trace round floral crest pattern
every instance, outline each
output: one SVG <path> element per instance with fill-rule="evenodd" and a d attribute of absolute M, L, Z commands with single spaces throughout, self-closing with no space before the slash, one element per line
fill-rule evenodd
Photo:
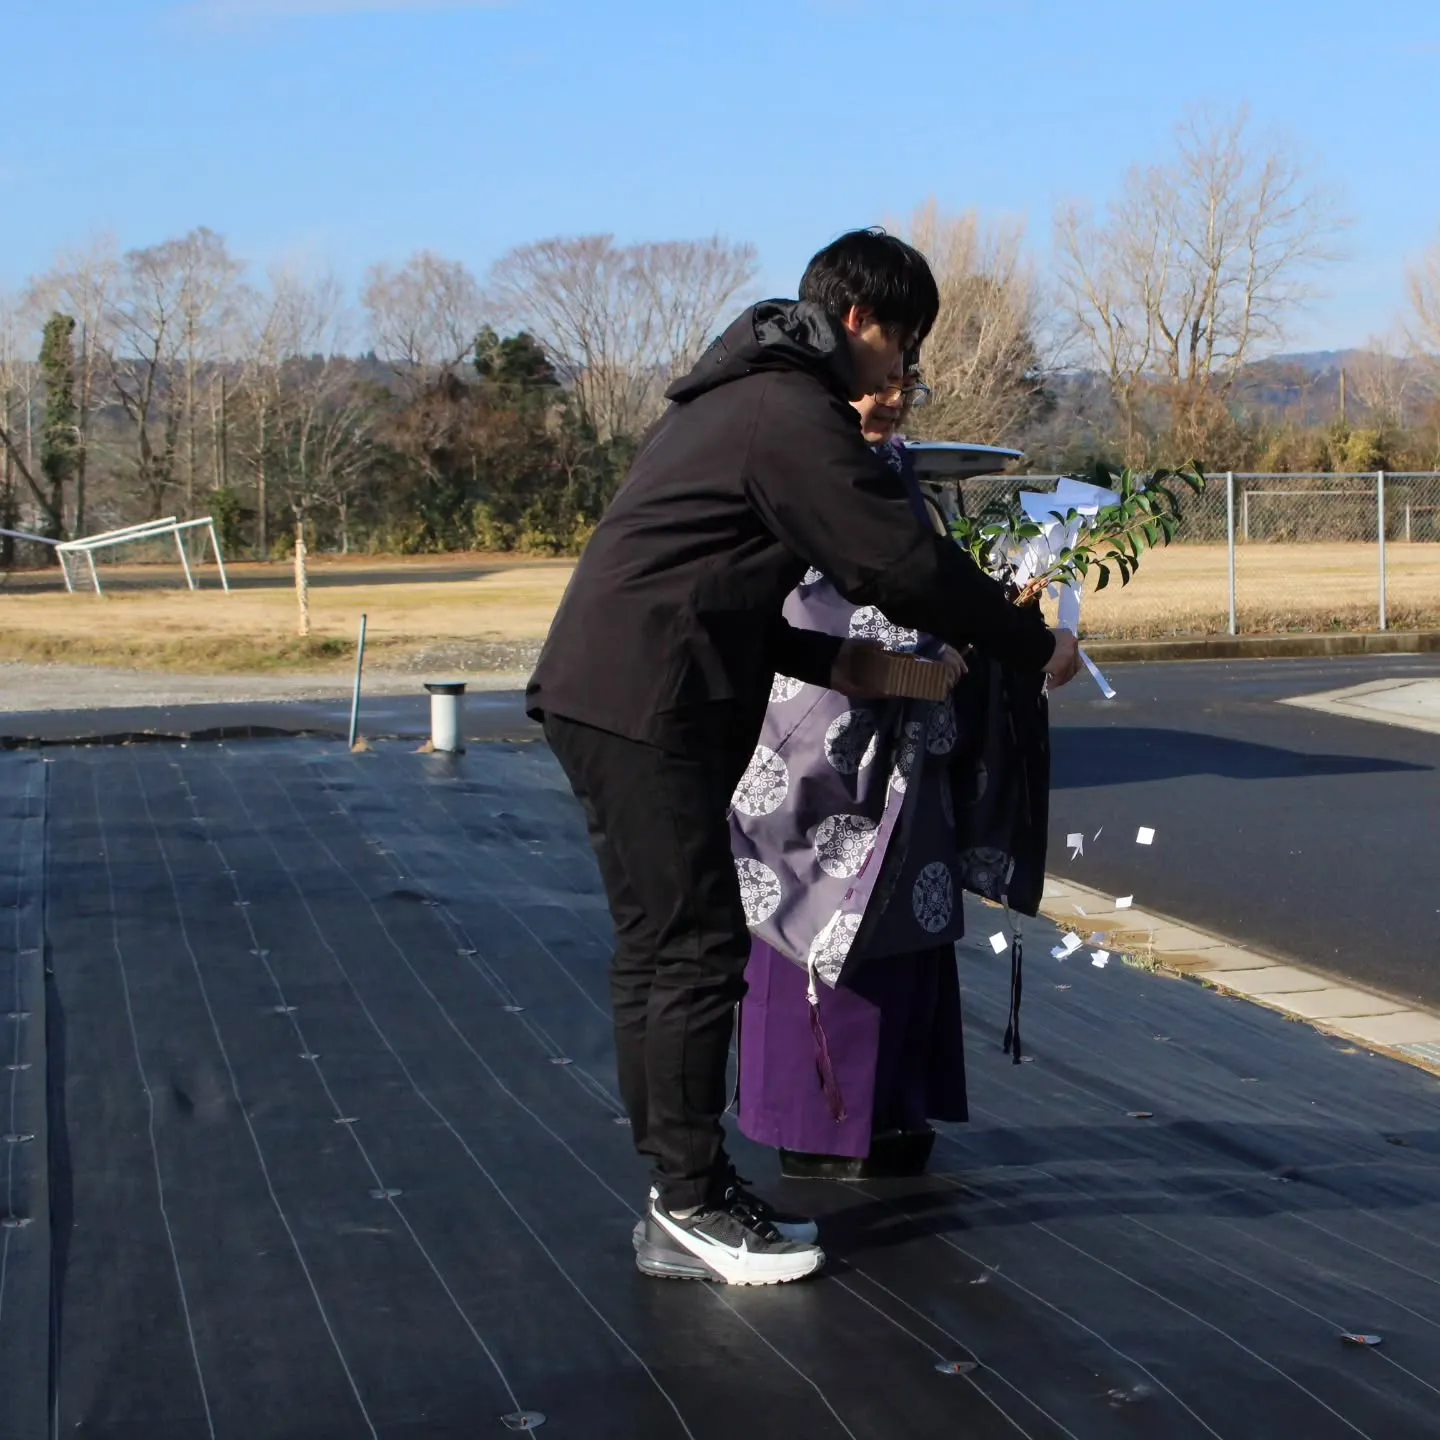
<path fill-rule="evenodd" d="M 953 749 L 959 736 L 952 701 L 948 698 L 934 704 L 929 717 L 926 742 L 929 753 L 936 756 L 948 755 Z"/>
<path fill-rule="evenodd" d="M 735 792 L 732 802 L 734 808 L 744 815 L 753 817 L 771 814 L 783 804 L 789 792 L 790 777 L 784 761 L 770 749 L 762 745 L 758 746 Z"/>
<path fill-rule="evenodd" d="M 856 610 L 851 618 L 849 630 L 850 637 L 872 640 L 893 651 L 913 650 L 919 642 L 918 631 L 896 625 L 876 607 L 866 606 Z"/>
<path fill-rule="evenodd" d="M 762 924 L 772 916 L 780 904 L 782 889 L 778 876 L 769 866 L 752 858 L 740 858 L 735 861 L 742 902 L 747 923 L 752 928 Z"/>
<path fill-rule="evenodd" d="M 912 892 L 912 910 L 916 920 L 923 929 L 932 934 L 940 933 L 950 923 L 954 904 L 954 884 L 949 865 L 943 861 L 936 861 L 926 865 L 918 874 Z"/>
<path fill-rule="evenodd" d="M 804 681 L 777 673 L 773 678 L 769 700 L 773 704 L 784 704 L 794 699 L 804 688 Z"/>
<path fill-rule="evenodd" d="M 814 849 L 819 867 L 833 878 L 849 878 L 858 875 L 872 851 L 876 836 L 876 822 L 862 815 L 840 814 L 823 819 L 815 830 Z"/>
<path fill-rule="evenodd" d="M 832 767 L 842 775 L 853 775 L 870 764 L 875 758 L 878 746 L 876 717 L 873 712 L 866 710 L 850 710 L 838 717 L 828 728 L 824 741 L 825 755 Z"/>
<path fill-rule="evenodd" d="M 989 847 L 978 847 L 961 852 L 960 863 L 965 887 L 975 893 L 996 901 L 1002 900 L 1010 878 L 1011 860 L 1002 849 Z"/>
<path fill-rule="evenodd" d="M 848 914 L 837 912 L 817 935 L 810 948 L 808 962 L 818 976 L 832 987 L 836 984 L 863 918 L 860 914 Z"/>

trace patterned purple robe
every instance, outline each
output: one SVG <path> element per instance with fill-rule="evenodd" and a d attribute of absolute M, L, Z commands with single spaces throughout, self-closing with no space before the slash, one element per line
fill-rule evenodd
<path fill-rule="evenodd" d="M 913 701 L 860 702 L 777 675 L 757 750 L 734 796 L 732 840 L 746 913 L 755 940 L 741 1015 L 740 1128 L 759 1142 L 815 1153 L 865 1156 L 873 1129 L 918 1129 L 926 1118 L 966 1119 L 960 999 L 953 944 L 964 933 L 949 768 L 957 737 L 953 703 Z M 938 640 L 894 625 L 874 607 L 854 607 L 816 570 L 786 600 L 785 618 L 800 628 L 873 639 L 898 652 L 938 659 Z M 913 479 L 902 469 L 920 523 L 928 523 Z"/>

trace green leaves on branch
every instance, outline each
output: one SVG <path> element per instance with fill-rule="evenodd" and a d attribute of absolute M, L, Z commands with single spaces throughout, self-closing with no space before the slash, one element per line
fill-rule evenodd
<path fill-rule="evenodd" d="M 1098 462 L 1078 478 L 1120 496 L 1119 502 L 1103 507 L 1093 516 L 1082 516 L 1076 509 L 1051 511 L 1068 539 L 1078 528 L 1078 536 L 1019 590 L 1018 604 L 1034 600 L 1053 584 L 1083 587 L 1092 569 L 1097 573 L 1096 589 L 1105 589 L 1117 572 L 1122 585 L 1130 583 L 1145 550 L 1158 548 L 1174 540 L 1182 524 L 1181 487 L 1198 496 L 1207 482 L 1197 463 L 1146 473 Z M 974 517 L 962 517 L 952 522 L 951 533 L 985 571 L 1012 576 L 1014 559 L 1027 541 L 1040 540 L 1046 528 L 1023 513 L 1016 497 L 1007 502 L 993 502 Z"/>

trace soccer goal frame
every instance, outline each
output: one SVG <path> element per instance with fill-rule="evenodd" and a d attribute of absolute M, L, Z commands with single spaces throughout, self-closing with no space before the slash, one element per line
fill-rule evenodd
<path fill-rule="evenodd" d="M 95 560 L 95 552 L 124 544 L 173 536 L 188 588 L 193 591 L 197 590 L 193 569 L 185 548 L 185 532 L 199 530 L 207 537 L 214 556 L 223 589 L 228 593 L 230 589 L 213 519 L 208 516 L 182 522 L 172 516 L 60 543 L 55 546 L 68 592 L 76 593 L 75 579 L 70 569 L 72 560 L 79 564 L 83 558 L 96 594 L 104 594 Z"/>

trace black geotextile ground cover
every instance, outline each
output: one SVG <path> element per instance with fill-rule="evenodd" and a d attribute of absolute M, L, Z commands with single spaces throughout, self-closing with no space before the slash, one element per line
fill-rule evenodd
<path fill-rule="evenodd" d="M 593 1440 L 647 1437 L 1220 1437 L 1241 1440 L 1440 1436 L 1440 1081 L 1236 1001 L 1134 969 L 1052 961 L 1040 936 L 1030 948 L 1025 1018 L 1032 1063 L 1013 1067 L 1000 1051 L 1009 971 L 984 942 L 994 918 L 976 913 L 977 944 L 963 945 L 973 1123 L 946 1129 L 926 1180 L 777 1188 L 772 1157 L 740 1144 L 740 1167 L 787 1202 L 819 1213 L 832 1262 L 822 1279 L 772 1290 L 650 1282 L 635 1272 L 628 1234 L 646 1185 L 615 1100 L 605 982 L 606 916 L 573 804 L 542 746 L 494 744 L 455 760 L 392 746 L 354 757 L 332 742 L 261 741 L 0 754 L 0 983 L 3 999 L 0 1435 L 289 1440 L 500 1435 L 538 1412 L 547 1434 Z M 1379 1347 L 1345 1344 L 1346 1332 L 1382 1337 Z"/>

